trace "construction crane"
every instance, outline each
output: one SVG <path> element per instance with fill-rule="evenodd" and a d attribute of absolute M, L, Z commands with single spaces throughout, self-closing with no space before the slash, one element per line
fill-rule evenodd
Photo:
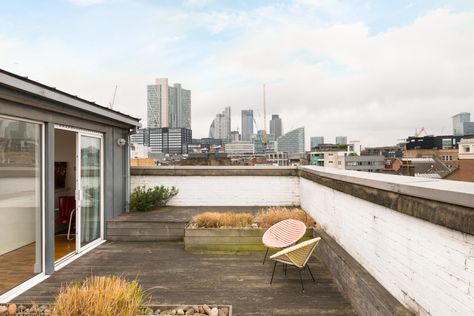
<path fill-rule="evenodd" d="M 118 86 L 116 84 L 115 87 L 112 99 L 110 103 L 109 104 L 109 108 L 112 109 L 113 109 L 114 104 L 116 96 Z"/>
<path fill-rule="evenodd" d="M 266 122 L 266 105 L 265 84 L 263 84 L 263 112 L 264 128 L 264 132 L 263 143 L 266 148 L 267 143 L 267 139 Z"/>
<path fill-rule="evenodd" d="M 424 131 L 425 135 L 425 136 L 429 136 L 425 128 L 423 127 L 418 131 L 419 130 L 415 129 L 415 137 L 420 137 L 420 136 Z"/>

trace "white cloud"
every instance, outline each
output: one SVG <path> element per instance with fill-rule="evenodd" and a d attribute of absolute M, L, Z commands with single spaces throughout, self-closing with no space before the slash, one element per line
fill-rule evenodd
<path fill-rule="evenodd" d="M 82 6 L 87 6 L 100 4 L 110 1 L 108 0 L 67 0 L 70 2 L 75 5 Z"/>
<path fill-rule="evenodd" d="M 211 0 L 185 0 L 184 3 L 186 6 L 195 7 L 199 7 L 207 5 L 211 3 L 213 1 Z"/>
<path fill-rule="evenodd" d="M 290 19 L 283 23 L 258 30 L 237 41 L 223 54 L 219 54 L 215 68 L 220 70 L 218 81 L 223 82 L 232 78 L 245 78 L 250 82 L 268 83 L 268 104 L 270 113 L 280 113 L 286 129 L 306 125 L 308 140 L 310 135 L 324 135 L 331 138 L 340 134 L 348 135 L 350 139 L 358 139 L 367 145 L 393 144 L 399 139 L 412 134 L 415 128 L 426 127 L 432 134 L 451 133 L 450 117 L 460 111 L 472 111 L 474 107 L 474 91 L 471 87 L 474 80 L 474 43 L 469 39 L 474 38 L 474 13 L 453 13 L 443 9 L 430 12 L 408 26 L 391 29 L 372 37 L 364 23 L 322 26 L 317 28 L 308 27 L 306 23 L 296 23 Z M 209 91 L 205 94 L 194 95 L 194 106 L 206 106 L 212 104 L 215 113 L 225 105 L 233 105 L 234 120 L 238 119 L 237 109 L 260 105 L 261 99 L 259 94 L 249 92 L 259 88 L 258 84 L 253 86 Z M 315 63 L 309 63 L 301 58 L 287 58 L 302 50 L 314 57 Z M 204 126 L 199 128 L 204 133 L 208 128 Z"/>
<path fill-rule="evenodd" d="M 349 139 L 361 141 L 363 145 L 392 144 L 423 126 L 432 134 L 451 133 L 450 116 L 462 111 L 474 112 L 474 40 L 474 13 L 456 13 L 443 9 L 432 11 L 416 19 L 413 23 L 371 35 L 365 22 L 331 24 L 320 21 L 300 4 L 294 5 L 277 5 L 262 7 L 249 11 L 224 11 L 190 12 L 186 10 L 169 12 L 161 10 L 156 23 L 136 35 L 142 41 L 127 42 L 112 50 L 108 47 L 94 47 L 95 54 L 84 54 L 67 43 L 55 40 L 22 41 L 16 38 L 0 38 L 0 67 L 20 74 L 105 105 L 110 101 L 116 83 L 118 87 L 116 109 L 146 119 L 146 84 L 152 82 L 154 77 L 168 76 L 171 82 L 179 82 L 192 91 L 192 106 L 193 136 L 206 137 L 212 118 L 226 106 L 232 106 L 233 120 L 232 129 L 240 125 L 240 109 L 254 108 L 259 127 L 263 127 L 261 83 L 267 83 L 268 114 L 280 113 L 286 131 L 304 125 L 308 144 L 310 136 L 323 135 L 329 142 L 337 135 L 347 135 Z M 192 29 L 203 26 L 213 35 L 232 33 L 232 37 L 216 38 L 217 47 L 206 56 L 194 59 L 192 45 L 206 45 L 193 38 Z M 120 56 L 125 52 L 129 54 L 113 69 L 103 67 L 110 57 Z M 179 68 L 182 58 L 193 59 L 191 69 Z M 189 51 L 178 50 L 174 44 L 190 41 Z M 142 71 L 126 68 L 131 63 L 135 65 L 146 65 Z"/>

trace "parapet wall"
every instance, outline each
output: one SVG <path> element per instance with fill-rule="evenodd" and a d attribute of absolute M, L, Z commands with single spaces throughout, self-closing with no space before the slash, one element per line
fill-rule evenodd
<path fill-rule="evenodd" d="M 158 168 L 132 168 L 132 188 L 141 185 L 156 185 L 175 186 L 181 191 L 169 204 L 179 206 L 239 206 L 300 205 L 316 219 L 328 241 L 325 252 L 340 246 L 343 251 L 333 250 L 326 258 L 349 264 L 343 257 L 343 253 L 350 255 L 360 266 L 351 277 L 358 278 L 365 271 L 389 293 L 411 311 L 421 315 L 474 315 L 474 184 L 463 182 L 388 175 L 313 167 L 162 167 Z M 385 314 L 379 308 L 384 304 L 392 311 L 401 311 L 393 302 L 386 304 L 383 295 L 374 294 L 381 305 L 372 305 L 374 313 Z M 377 291 L 377 287 L 368 279 L 357 283 L 359 287 L 366 284 L 369 291 Z M 346 293 L 353 294 L 348 284 L 340 283 Z M 355 297 L 350 299 L 355 305 L 362 297 Z M 400 315 L 404 313 L 392 312 Z"/>
<path fill-rule="evenodd" d="M 360 264 L 399 301 L 415 313 L 422 315 L 474 315 L 474 184 L 453 181 L 424 179 L 408 177 L 330 170 L 323 168 L 303 167 L 299 169 L 301 177 L 300 182 L 301 207 L 313 215 L 324 231 Z"/>
<path fill-rule="evenodd" d="M 145 185 L 150 186 L 160 185 L 173 186 L 179 188 L 179 194 L 169 202 L 169 206 L 286 206 L 299 205 L 300 201 L 299 194 L 299 178 L 297 174 L 297 168 L 260 167 L 161 167 L 159 168 L 131 168 L 131 184 L 132 190 L 137 186 Z"/>

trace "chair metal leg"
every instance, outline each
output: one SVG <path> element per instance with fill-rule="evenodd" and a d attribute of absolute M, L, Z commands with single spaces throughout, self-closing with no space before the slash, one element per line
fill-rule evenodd
<path fill-rule="evenodd" d="M 299 269 L 299 275 L 300 279 L 303 292 L 304 292 L 304 288 L 302 276 L 301 271 L 303 269 Z"/>
<path fill-rule="evenodd" d="M 309 265 L 304 266 L 307 267 L 310 274 L 312 278 L 313 282 L 315 282 L 315 279 L 309 266 Z"/>
<path fill-rule="evenodd" d="M 271 279 L 270 284 L 272 284 L 273 279 L 277 263 L 276 260 L 274 264 L 274 265 Z"/>
<path fill-rule="evenodd" d="M 285 277 L 287 274 L 287 269 L 288 265 L 286 264 L 284 264 L 284 271 Z"/>
<path fill-rule="evenodd" d="M 262 265 L 263 264 L 265 264 L 266 258 L 268 254 L 269 249 L 267 246 L 266 252 L 264 257 Z"/>
<path fill-rule="evenodd" d="M 70 238 L 70 234 L 72 223 L 72 218 L 75 212 L 75 210 L 73 210 L 70 215 L 69 225 L 68 229 L 67 240 L 71 240 Z"/>

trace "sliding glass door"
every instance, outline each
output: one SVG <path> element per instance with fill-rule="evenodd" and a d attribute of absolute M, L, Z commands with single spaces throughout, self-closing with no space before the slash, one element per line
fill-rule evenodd
<path fill-rule="evenodd" d="M 78 178 L 78 212 L 77 216 L 78 236 L 76 244 L 79 251 L 85 247 L 93 244 L 101 239 L 103 234 L 102 189 L 102 135 L 89 134 L 80 132 L 78 135 L 78 145 L 79 159 Z"/>
<path fill-rule="evenodd" d="M 43 217 L 42 206 L 42 143 L 43 126 L 37 123 L 14 118 L 0 116 L 0 264 L 0 298 L 5 293 L 43 272 L 43 254 L 42 221 Z"/>

